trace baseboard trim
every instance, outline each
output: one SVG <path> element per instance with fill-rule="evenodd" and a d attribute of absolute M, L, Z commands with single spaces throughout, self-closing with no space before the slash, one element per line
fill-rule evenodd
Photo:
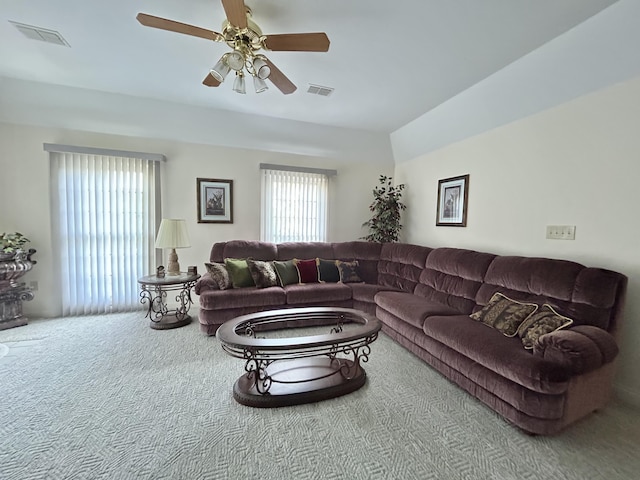
<path fill-rule="evenodd" d="M 616 398 L 625 403 L 632 405 L 636 407 L 640 407 L 640 392 L 624 387 L 620 385 L 614 385 L 614 391 Z"/>

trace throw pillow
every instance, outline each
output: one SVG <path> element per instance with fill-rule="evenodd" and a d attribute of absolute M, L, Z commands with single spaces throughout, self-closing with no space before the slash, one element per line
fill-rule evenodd
<path fill-rule="evenodd" d="M 212 279 L 217 285 L 220 290 L 228 289 L 232 287 L 230 278 L 227 269 L 225 265 L 221 263 L 205 263 L 205 267 Z"/>
<path fill-rule="evenodd" d="M 294 259 L 294 263 L 296 268 L 298 272 L 299 278 L 300 283 L 318 283 L 318 273 L 315 259 L 304 260 Z"/>
<path fill-rule="evenodd" d="M 572 319 L 561 315 L 554 310 L 552 306 L 548 304 L 544 304 L 540 309 L 525 320 L 521 325 L 517 332 L 521 339 L 525 349 L 532 349 L 539 337 L 545 334 L 567 327 L 573 323 Z"/>
<path fill-rule="evenodd" d="M 234 288 L 243 288 L 255 286 L 254 282 L 248 267 L 247 261 L 244 259 L 225 258 L 225 262 L 232 284 Z"/>
<path fill-rule="evenodd" d="M 506 336 L 511 337 L 515 336 L 521 324 L 532 314 L 538 309 L 538 305 L 531 303 L 523 303 L 513 300 L 498 292 L 492 296 L 490 300 L 481 310 L 470 315 L 472 319 L 479 321 L 502 332 Z"/>
<path fill-rule="evenodd" d="M 277 275 L 272 263 L 267 261 L 259 261 L 248 258 L 247 263 L 251 276 L 257 288 L 264 288 L 278 285 Z"/>
<path fill-rule="evenodd" d="M 298 272 L 292 259 L 287 261 L 274 261 L 273 263 L 278 279 L 278 284 L 281 286 L 285 286 L 291 284 L 295 284 L 299 283 L 299 279 Z"/>
<path fill-rule="evenodd" d="M 357 260 L 347 262 L 343 261 L 337 260 L 336 265 L 338 269 L 340 277 L 340 282 L 345 283 L 352 283 L 363 282 L 363 281 L 358 274 L 357 271 L 359 264 Z"/>
<path fill-rule="evenodd" d="M 340 281 L 340 273 L 337 266 L 335 260 L 326 260 L 317 258 L 316 261 L 319 281 L 321 282 L 336 283 Z"/>

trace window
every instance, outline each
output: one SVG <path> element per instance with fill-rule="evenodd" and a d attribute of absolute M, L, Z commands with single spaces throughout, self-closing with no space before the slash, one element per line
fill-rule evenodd
<path fill-rule="evenodd" d="M 159 199 L 159 166 L 156 157 L 165 158 L 161 155 L 124 152 L 45 144 L 45 150 L 50 151 L 51 167 L 51 183 L 54 254 L 59 261 L 63 315 L 94 314 L 130 310 L 140 307 L 137 279 L 151 272 L 155 259 L 156 204 Z"/>
<path fill-rule="evenodd" d="M 332 170 L 326 170 L 286 167 L 262 164 L 262 200 L 261 223 L 261 240 L 276 243 L 299 241 L 327 241 L 327 210 L 329 177 L 337 173 Z"/>

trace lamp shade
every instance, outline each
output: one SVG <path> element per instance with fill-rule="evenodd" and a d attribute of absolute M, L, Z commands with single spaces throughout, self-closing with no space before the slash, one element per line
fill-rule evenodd
<path fill-rule="evenodd" d="M 186 223 L 184 219 L 162 219 L 156 239 L 155 246 L 157 248 L 183 248 L 190 247 L 190 242 L 186 226 Z"/>

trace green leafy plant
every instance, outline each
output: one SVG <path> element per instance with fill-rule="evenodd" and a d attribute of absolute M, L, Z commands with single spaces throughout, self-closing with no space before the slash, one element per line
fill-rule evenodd
<path fill-rule="evenodd" d="M 379 180 L 381 186 L 376 186 L 373 190 L 374 199 L 369 208 L 373 215 L 369 220 L 361 226 L 369 228 L 369 234 L 361 239 L 373 242 L 385 243 L 386 242 L 397 242 L 402 226 L 400 222 L 401 218 L 401 212 L 406 209 L 406 205 L 401 202 L 402 192 L 405 188 L 405 184 L 393 185 L 392 178 L 384 175 L 380 175 Z"/>
<path fill-rule="evenodd" d="M 31 241 L 19 232 L 15 232 L 13 233 L 4 233 L 0 234 L 0 252 L 5 253 L 14 253 L 22 249 L 23 246 Z"/>

